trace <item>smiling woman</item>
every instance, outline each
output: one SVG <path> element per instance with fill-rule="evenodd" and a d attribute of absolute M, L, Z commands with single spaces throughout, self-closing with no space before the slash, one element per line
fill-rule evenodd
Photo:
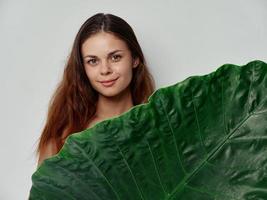
<path fill-rule="evenodd" d="M 130 88 L 130 83 L 132 79 L 132 70 L 138 66 L 139 62 L 138 57 L 134 59 L 132 58 L 131 53 L 124 41 L 119 39 L 115 36 L 109 33 L 102 31 L 87 39 L 82 46 L 82 54 L 84 58 L 84 64 L 86 73 L 92 86 L 99 94 L 98 104 L 102 104 L 101 109 L 97 115 L 108 117 L 115 115 L 121 114 L 122 111 L 129 108 L 133 106 Z M 90 54 L 95 54 L 100 56 L 90 55 Z M 88 57 L 94 58 L 89 60 Z M 118 107 L 114 110 L 114 106 Z M 114 101 L 110 100 L 114 99 Z"/>
<path fill-rule="evenodd" d="M 38 167 L 43 160 L 57 154 L 62 147 L 66 138 L 72 134 L 91 127 L 95 124 L 108 118 L 117 116 L 127 111 L 132 107 L 139 104 L 147 102 L 148 98 L 155 90 L 155 83 L 151 74 L 148 69 L 144 56 L 133 30 L 127 22 L 121 18 L 111 14 L 97 13 L 85 21 L 79 30 L 75 38 L 74 43 L 64 70 L 63 78 L 56 89 L 50 101 L 46 123 L 40 136 L 37 151 L 39 155 L 38 162 Z"/>

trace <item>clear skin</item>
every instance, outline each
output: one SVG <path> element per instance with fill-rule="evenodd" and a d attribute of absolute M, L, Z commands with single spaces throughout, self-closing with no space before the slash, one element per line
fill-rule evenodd
<path fill-rule="evenodd" d="M 132 98 L 129 86 L 132 79 L 132 72 L 133 68 L 137 67 L 139 63 L 139 59 L 133 59 L 130 51 L 124 41 L 109 33 L 101 32 L 88 38 L 83 44 L 81 49 L 83 60 L 84 65 L 86 73 L 92 86 L 99 94 L 99 98 L 96 107 L 96 113 L 92 120 L 88 126 L 90 127 L 95 123 L 103 120 L 109 118 L 117 116 L 121 114 L 130 109 L 133 105 Z M 118 78 L 115 83 L 110 87 L 105 87 L 100 81 L 112 80 Z M 109 53 L 113 52 L 117 50 L 121 50 L 111 54 Z"/>

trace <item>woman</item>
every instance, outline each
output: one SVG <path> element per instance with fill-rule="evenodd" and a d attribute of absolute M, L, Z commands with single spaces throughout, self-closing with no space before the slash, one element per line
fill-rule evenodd
<path fill-rule="evenodd" d="M 50 101 L 46 123 L 39 140 L 39 144 L 37 148 L 37 153 L 39 153 L 38 166 L 42 163 L 43 160 L 59 152 L 63 145 L 66 138 L 72 133 L 79 132 L 91 127 L 95 124 L 106 119 L 120 115 L 135 105 L 147 102 L 148 98 L 155 90 L 155 82 L 147 67 L 145 59 L 140 46 L 132 29 L 129 24 L 119 17 L 111 14 L 98 13 L 85 21 L 78 32 L 75 39 L 71 52 L 64 70 L 63 77 Z"/>

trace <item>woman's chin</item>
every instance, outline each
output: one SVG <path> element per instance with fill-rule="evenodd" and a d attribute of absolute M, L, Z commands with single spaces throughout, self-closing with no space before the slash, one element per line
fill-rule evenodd
<path fill-rule="evenodd" d="M 109 97 L 109 98 L 118 96 L 120 94 L 116 91 L 106 91 L 104 92 L 102 91 L 98 93 L 100 94 L 100 95 L 105 97 Z"/>

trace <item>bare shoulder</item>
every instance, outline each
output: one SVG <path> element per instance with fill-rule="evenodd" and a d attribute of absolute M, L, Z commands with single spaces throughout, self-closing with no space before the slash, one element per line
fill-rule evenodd
<path fill-rule="evenodd" d="M 97 123 L 102 121 L 104 119 L 102 119 L 95 117 L 91 119 L 87 127 L 87 128 L 91 128 L 92 127 Z"/>
<path fill-rule="evenodd" d="M 55 143 L 51 142 L 53 141 L 51 139 L 47 144 L 45 149 L 42 152 L 41 150 L 39 155 L 37 167 L 39 167 L 44 160 L 54 155 L 56 151 L 56 147 Z"/>

